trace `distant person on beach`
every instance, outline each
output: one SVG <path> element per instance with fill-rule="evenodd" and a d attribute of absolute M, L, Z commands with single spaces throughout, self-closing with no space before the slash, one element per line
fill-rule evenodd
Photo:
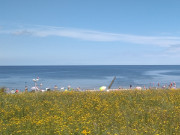
<path fill-rule="evenodd" d="M 57 90 L 58 88 L 56 84 L 54 87 L 54 90 Z"/>
<path fill-rule="evenodd" d="M 80 91 L 80 87 L 77 87 L 77 91 Z"/>
<path fill-rule="evenodd" d="M 130 83 L 130 89 L 132 89 L 132 85 Z"/>
<path fill-rule="evenodd" d="M 19 91 L 20 90 L 16 89 L 15 93 L 18 93 Z"/>
<path fill-rule="evenodd" d="M 71 87 L 71 86 L 69 84 L 68 89 L 69 91 Z"/>
<path fill-rule="evenodd" d="M 173 84 L 172 81 L 169 85 L 169 88 L 172 88 Z"/>
<path fill-rule="evenodd" d="M 26 93 L 28 91 L 28 87 L 26 85 L 25 90 Z"/>
<path fill-rule="evenodd" d="M 173 85 L 174 83 L 174 88 L 176 88 L 176 83 L 174 81 Z"/>

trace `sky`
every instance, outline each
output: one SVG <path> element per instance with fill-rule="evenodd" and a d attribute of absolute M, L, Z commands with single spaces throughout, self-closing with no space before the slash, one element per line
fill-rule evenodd
<path fill-rule="evenodd" d="M 180 1 L 178 0 L 94 0 L 31 0 L 27 1 L 23 0 L 0 0 L 0 65 L 180 65 Z"/>

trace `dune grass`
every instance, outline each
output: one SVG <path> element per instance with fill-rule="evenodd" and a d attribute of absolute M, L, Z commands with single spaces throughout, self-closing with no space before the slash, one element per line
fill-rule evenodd
<path fill-rule="evenodd" d="M 180 134 L 180 90 L 157 90 L 135 91 L 130 91 L 102 92 L 56 92 L 34 93 L 5 94 L 1 93 L 0 96 L 0 134 L 5 135 L 15 134 L 30 135 L 60 134 L 65 135 L 73 134 L 74 135 L 86 134 L 91 135 L 127 135 L 142 135 L 146 134 L 149 135 L 176 135 Z"/>

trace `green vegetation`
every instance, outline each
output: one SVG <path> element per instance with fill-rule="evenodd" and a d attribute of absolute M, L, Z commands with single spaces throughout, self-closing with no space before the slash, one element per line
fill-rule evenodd
<path fill-rule="evenodd" d="M 144 91 L 132 90 L 130 91 L 102 92 L 55 92 L 33 93 L 5 94 L 0 94 L 0 134 L 5 135 L 15 134 L 24 135 L 34 135 L 57 134 L 68 135 L 72 134 L 77 135 L 83 134 L 94 135 L 96 134 L 101 135 L 145 135 L 143 134 L 152 135 L 176 135 L 180 134 L 180 90 L 148 90 Z"/>

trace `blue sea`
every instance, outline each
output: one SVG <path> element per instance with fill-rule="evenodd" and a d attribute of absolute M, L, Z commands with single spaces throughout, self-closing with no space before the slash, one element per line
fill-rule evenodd
<path fill-rule="evenodd" d="M 101 86 L 106 86 L 108 87 L 115 75 L 117 77 L 112 86 L 112 88 L 129 88 L 130 83 L 134 87 L 139 86 L 144 87 L 157 87 L 157 84 L 160 83 L 160 86 L 168 85 L 172 82 L 175 82 L 177 87 L 180 87 L 180 65 L 160 65 L 162 66 L 156 65 L 120 65 L 114 66 L 116 65 L 107 66 L 101 65 L 103 66 L 94 66 L 96 65 L 90 66 L 86 66 L 0 66 L 0 87 L 5 87 L 11 89 L 20 89 L 22 92 L 27 84 L 29 91 L 34 85 L 33 79 L 39 78 L 37 84 L 40 88 L 40 83 L 43 89 L 47 88 L 51 88 L 53 89 L 56 84 L 58 88 L 65 87 L 66 89 L 69 85 L 73 88 L 79 87 L 83 90 L 88 89 L 97 89 Z"/>

